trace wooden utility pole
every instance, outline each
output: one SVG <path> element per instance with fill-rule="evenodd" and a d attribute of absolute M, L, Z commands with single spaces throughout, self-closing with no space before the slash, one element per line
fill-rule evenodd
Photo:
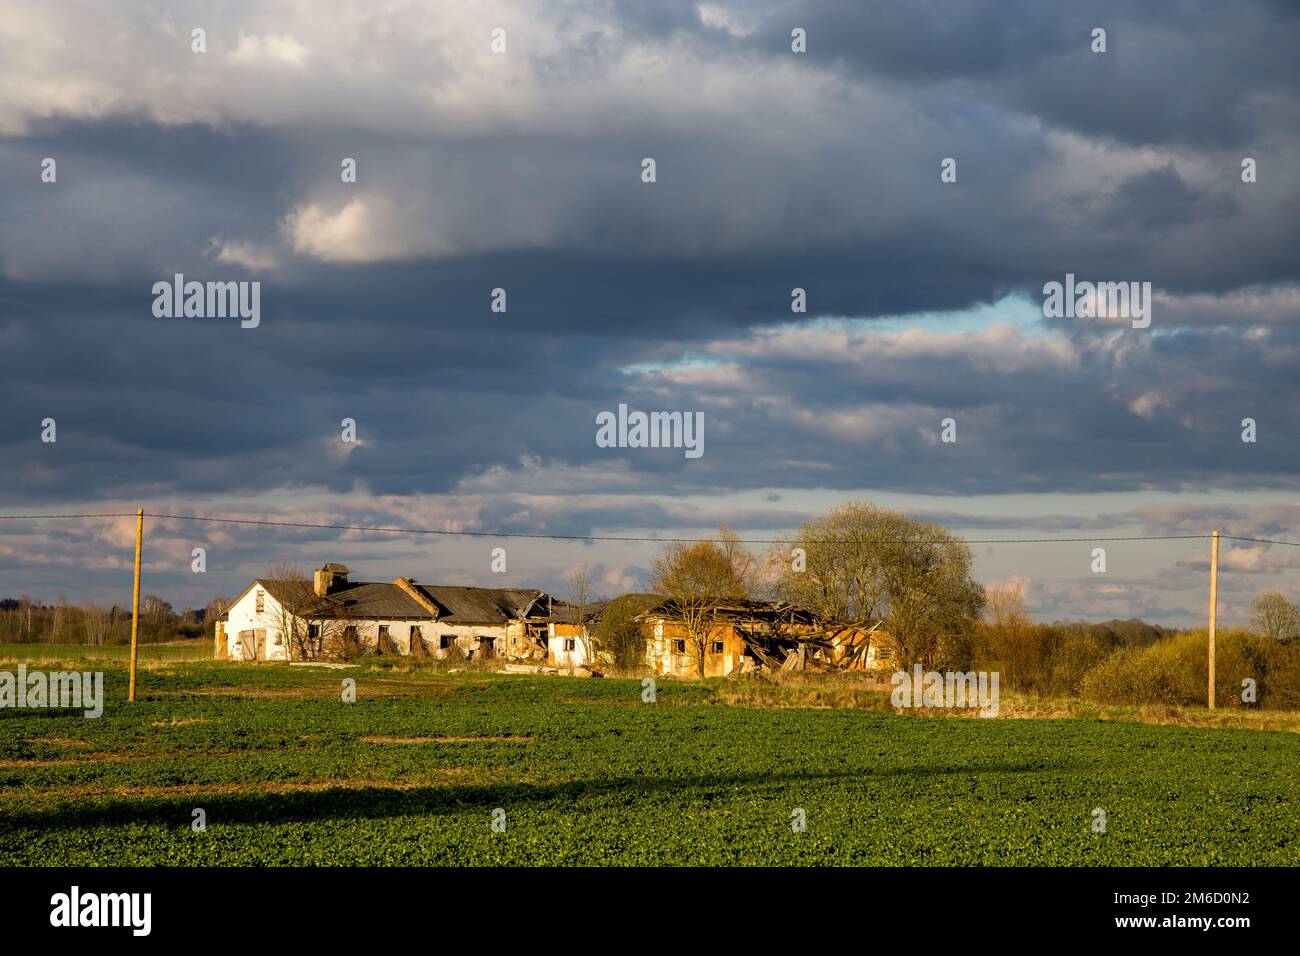
<path fill-rule="evenodd" d="M 1208 706 L 1211 710 L 1215 709 L 1215 657 L 1217 602 L 1217 579 L 1219 548 L 1219 530 L 1213 530 L 1212 535 L 1210 570 L 1209 617 L 1208 628 Z"/>
<path fill-rule="evenodd" d="M 139 508 L 137 512 L 137 531 L 135 553 L 134 586 L 133 591 L 133 611 L 131 641 L 129 684 L 129 701 L 135 702 L 138 629 L 139 615 L 142 540 L 143 520 L 143 509 Z"/>

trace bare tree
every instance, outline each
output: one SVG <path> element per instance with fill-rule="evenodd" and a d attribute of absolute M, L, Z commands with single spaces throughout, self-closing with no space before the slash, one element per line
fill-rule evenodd
<path fill-rule="evenodd" d="M 863 625 L 873 620 L 883 620 L 899 665 L 922 662 L 930 666 L 941 660 L 962 665 L 984 604 L 984 590 L 971 576 L 972 555 L 966 543 L 940 526 L 863 503 L 849 503 L 804 524 L 794 537 L 777 545 L 768 560 L 777 571 L 776 594 L 786 601 L 809 609 L 823 622 Z"/>
<path fill-rule="evenodd" d="M 281 563 L 272 567 L 263 577 L 275 602 L 273 617 L 276 628 L 282 636 L 290 660 L 316 660 L 325 657 L 335 658 L 354 657 L 361 652 L 361 643 L 344 602 L 316 595 L 312 581 L 293 563 Z"/>
<path fill-rule="evenodd" d="M 67 601 L 65 595 L 59 595 L 54 609 L 51 641 L 56 644 L 61 642 L 65 632 L 68 615 Z"/>
<path fill-rule="evenodd" d="M 1253 599 L 1250 606 L 1252 627 L 1264 636 L 1281 643 L 1287 642 L 1300 634 L 1300 609 L 1281 592 L 1273 591 L 1260 594 Z"/>
<path fill-rule="evenodd" d="M 719 539 L 718 546 L 732 570 L 733 583 L 737 591 L 747 596 L 753 595 L 761 586 L 761 563 L 745 548 L 738 535 L 724 524 L 719 526 Z"/>
<path fill-rule="evenodd" d="M 140 607 L 140 641 L 165 641 L 174 637 L 177 620 L 172 605 L 157 595 L 143 595 Z"/>
<path fill-rule="evenodd" d="M 1039 691 L 1047 675 L 1044 666 L 1044 648 L 1040 630 L 1034 623 L 1027 610 L 1024 584 L 1017 580 L 1005 586 L 986 588 L 986 621 L 983 632 L 987 652 L 1000 663 L 1008 685 L 1025 690 Z"/>
<path fill-rule="evenodd" d="M 566 577 L 566 602 L 574 609 L 577 628 L 577 638 L 583 647 L 583 665 L 591 664 L 594 659 L 594 650 L 590 633 L 586 625 L 588 609 L 594 600 L 592 579 L 590 569 L 584 564 L 580 564 L 571 570 Z"/>
<path fill-rule="evenodd" d="M 749 597 L 748 576 L 752 575 L 755 565 L 752 558 L 733 536 L 727 540 L 728 530 L 723 528 L 723 544 L 711 541 L 672 544 L 652 565 L 652 589 L 670 599 L 674 613 L 686 634 L 687 651 L 695 661 L 698 676 L 704 677 L 708 642 L 717 622 L 719 605 L 725 601 Z"/>
<path fill-rule="evenodd" d="M 93 646 L 102 646 L 109 630 L 109 616 L 108 611 L 86 600 L 82 605 L 82 629 L 85 642 Z"/>

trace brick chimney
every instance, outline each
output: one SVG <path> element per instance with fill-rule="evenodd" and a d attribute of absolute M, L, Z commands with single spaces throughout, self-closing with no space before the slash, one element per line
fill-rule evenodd
<path fill-rule="evenodd" d="M 349 570 L 346 566 L 336 563 L 328 563 L 314 572 L 313 589 L 315 594 L 319 597 L 323 597 L 337 589 L 338 585 L 347 583 Z"/>

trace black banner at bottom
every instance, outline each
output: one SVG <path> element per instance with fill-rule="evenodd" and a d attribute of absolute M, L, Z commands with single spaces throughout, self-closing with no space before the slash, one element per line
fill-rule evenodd
<path fill-rule="evenodd" d="M 1 870 L 7 942 L 47 937 L 112 938 L 127 943 L 294 943 L 361 944 L 426 923 L 465 919 L 494 940 L 536 941 L 544 926 L 578 928 L 589 938 L 603 931 L 625 933 L 635 925 L 671 927 L 684 918 L 696 937 L 761 938 L 777 923 L 886 929 L 917 924 L 967 930 L 973 918 L 985 929 L 1003 934 L 1049 931 L 1062 939 L 1119 938 L 1180 939 L 1195 935 L 1231 945 L 1261 931 L 1278 933 L 1294 922 L 1294 869 L 933 869 L 911 868 L 825 869 L 207 869 L 51 869 Z"/>

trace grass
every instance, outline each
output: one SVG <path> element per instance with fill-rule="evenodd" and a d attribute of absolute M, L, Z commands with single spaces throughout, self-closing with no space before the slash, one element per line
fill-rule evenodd
<path fill-rule="evenodd" d="M 1133 705 L 1105 704 L 1077 699 L 1043 698 L 1003 691 L 1000 695 L 999 717 L 1006 719 L 1074 718 L 1086 720 L 1124 721 L 1181 726 L 1258 729 L 1300 733 L 1300 712 L 1227 706 L 1216 709 L 1158 704 Z M 717 701 L 737 706 L 768 708 L 794 707 L 855 708 L 895 713 L 890 701 L 892 687 L 887 679 L 859 672 L 833 674 L 788 672 L 769 675 L 753 675 L 718 683 L 715 693 Z M 948 711 L 945 716 L 980 719 L 972 709 Z M 935 713 L 910 711 L 912 715 L 931 716 Z"/>
<path fill-rule="evenodd" d="M 129 660 L 130 650 L 129 644 L 99 646 L 37 643 L 0 643 L 0 660 L 55 662 L 89 660 L 122 661 Z M 139 644 L 137 650 L 137 661 L 146 660 L 206 660 L 212 658 L 212 641 L 209 637 L 163 643 Z"/>
<path fill-rule="evenodd" d="M 106 712 L 94 721 L 63 711 L 0 710 L 0 865 L 351 864 L 405 865 L 594 864 L 785 864 L 1294 865 L 1300 861 L 1300 736 L 1273 730 L 1142 723 L 1142 714 L 1094 707 L 1045 719 L 1029 713 L 993 720 L 898 716 L 874 708 L 879 688 L 796 679 L 783 682 L 659 682 L 656 704 L 641 702 L 641 681 L 504 675 L 365 664 L 344 671 L 205 661 L 153 661 L 142 670 L 138 703 L 125 704 L 125 669 L 105 662 Z M 1091 832 L 1093 808 L 1106 812 L 1106 833 Z M 356 703 L 341 702 L 344 679 L 356 680 Z M 492 832 L 492 811 L 506 811 L 506 831 Z M 796 807 L 806 813 L 806 832 L 791 831 Z M 198 808 L 207 816 L 205 832 L 190 827 Z"/>

